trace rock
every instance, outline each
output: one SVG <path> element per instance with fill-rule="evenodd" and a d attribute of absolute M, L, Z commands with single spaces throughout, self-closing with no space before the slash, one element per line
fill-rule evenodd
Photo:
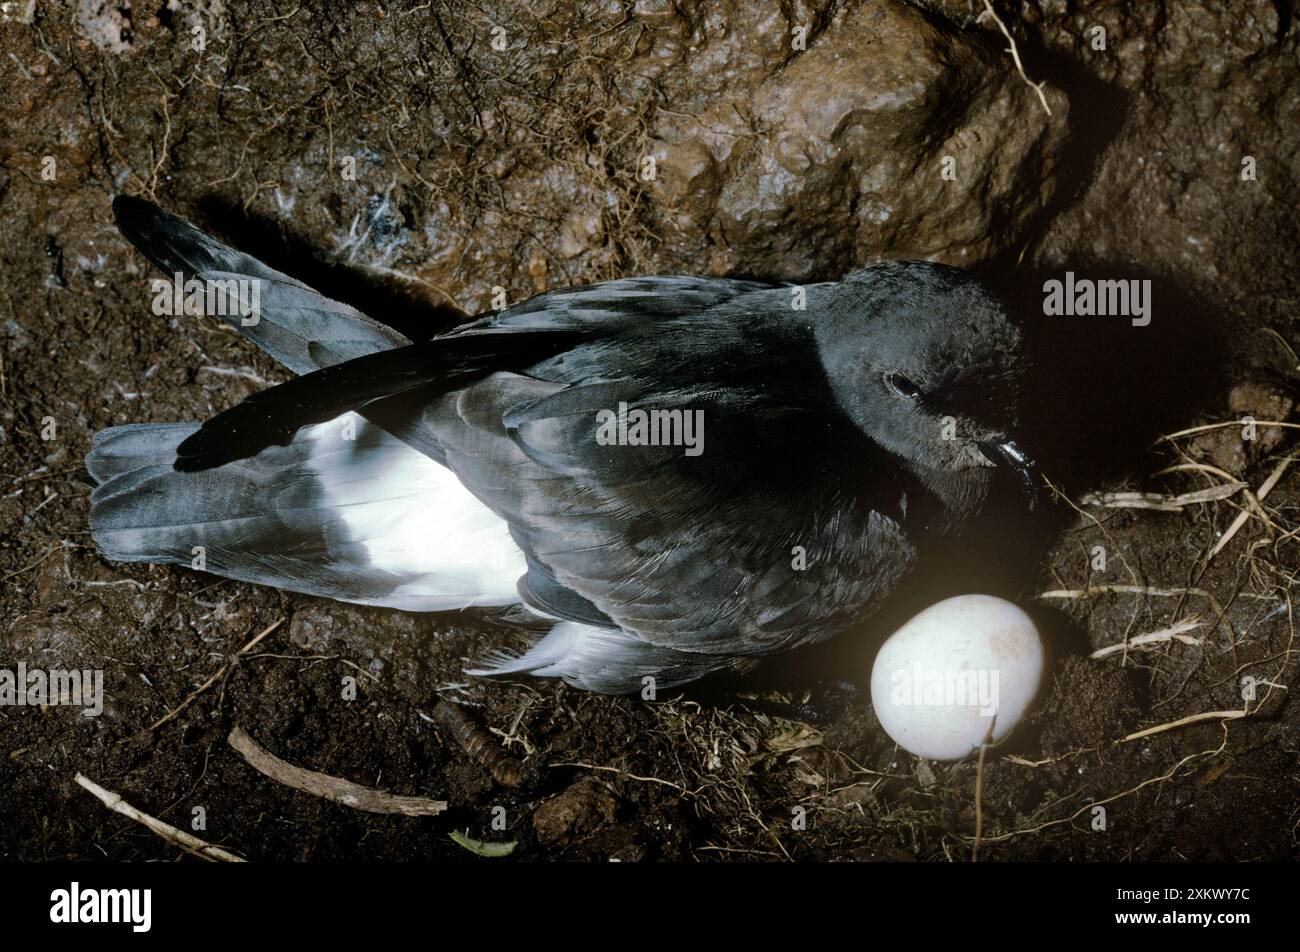
<path fill-rule="evenodd" d="M 612 787 L 602 781 L 589 777 L 577 781 L 561 793 L 547 800 L 533 813 L 532 822 L 538 841 L 544 846 L 561 847 L 575 839 L 591 834 L 614 820 L 618 799 Z"/>
<path fill-rule="evenodd" d="M 132 21 L 130 3 L 119 4 L 103 0 L 79 0 L 75 8 L 75 20 L 78 33 L 100 49 L 109 53 L 119 54 L 131 50 Z"/>
<path fill-rule="evenodd" d="M 1294 398 L 1277 387 L 1262 381 L 1246 380 L 1233 387 L 1228 396 L 1228 411 L 1239 418 L 1248 416 L 1257 421 L 1269 421 L 1284 422 L 1289 418 L 1295 406 Z M 1277 427 L 1257 427 L 1254 443 L 1255 451 L 1259 454 L 1270 452 L 1281 444 L 1286 436 L 1285 429 Z"/>
<path fill-rule="evenodd" d="M 1291 321 L 1298 277 L 1290 251 L 1300 243 L 1296 198 L 1300 177 L 1294 158 L 1300 143 L 1300 88 L 1293 79 L 1300 50 L 1300 32 L 1279 19 L 1280 6 L 1268 0 L 1243 0 L 1231 4 L 1161 0 L 1139 5 L 1117 0 L 1087 0 L 1067 5 L 1038 3 L 1043 15 L 1036 29 L 1050 56 L 1069 61 L 1099 82 L 1093 95 L 1079 98 L 1076 120 L 1091 129 L 1089 149 L 1079 157 L 1096 168 L 1082 172 L 1086 187 L 1078 201 L 1056 217 L 1042 247 L 1030 260 L 1049 268 L 1084 261 L 1142 268 L 1195 291 L 1222 320 L 1257 314 L 1280 322 Z M 1094 50 L 1089 43 L 1094 25 L 1106 29 L 1107 50 Z M 1185 316 L 1161 308 L 1157 296 L 1153 321 L 1178 322 Z M 1242 178 L 1250 158 L 1254 178 Z"/>
<path fill-rule="evenodd" d="M 596 242 L 601 229 L 601 219 L 598 210 L 575 209 L 565 221 L 561 229 L 559 250 L 561 255 L 566 258 L 576 257 Z"/>
<path fill-rule="evenodd" d="M 747 75 L 700 116 L 664 115 L 654 150 L 659 169 L 656 192 L 673 249 L 684 257 L 711 235 L 722 240 L 743 272 L 778 278 L 821 278 L 883 258 L 926 258 L 969 266 L 1013 245 L 1029 218 L 1051 198 L 1055 183 L 1053 172 L 1063 146 L 1068 111 L 1064 95 L 1048 89 L 1054 115 L 1049 119 L 1034 93 L 1012 69 L 1010 58 L 975 37 L 946 27 L 896 0 L 871 0 L 838 17 L 810 45 L 764 76 Z M 693 65 L 711 55 L 707 46 L 686 62 Z M 945 159 L 951 159 L 951 181 L 942 177 Z"/>
<path fill-rule="evenodd" d="M 1252 439 L 1244 439 L 1245 424 L 1205 432 L 1196 436 L 1192 442 L 1193 452 L 1227 472 L 1240 476 L 1254 463 L 1273 450 L 1285 439 L 1286 430 L 1279 427 L 1254 426 Z M 1246 380 L 1235 385 L 1228 394 L 1228 418 L 1240 421 L 1249 416 L 1256 421 L 1287 421 L 1295 406 L 1294 399 L 1275 386 L 1258 380 Z"/>

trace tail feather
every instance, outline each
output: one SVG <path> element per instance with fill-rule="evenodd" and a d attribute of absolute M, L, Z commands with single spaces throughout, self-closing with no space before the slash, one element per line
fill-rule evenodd
<path fill-rule="evenodd" d="M 129 424 L 98 431 L 93 438 L 91 451 L 85 461 L 88 472 L 96 482 L 102 484 L 118 476 L 153 465 L 170 464 L 174 461 L 176 445 L 199 428 L 197 423 L 177 423 L 173 424 Z"/>
<path fill-rule="evenodd" d="M 200 430 L 198 423 L 134 424 L 97 432 L 85 465 L 97 485 L 91 496 L 90 531 L 103 554 L 114 561 L 185 564 L 230 578 L 348 601 L 420 611 L 517 604 L 516 581 L 528 568 L 506 525 L 428 453 L 427 441 L 396 424 L 401 439 L 353 412 L 301 429 L 291 442 L 209 470 L 189 474 L 175 470 L 179 445 Z M 243 278 L 259 282 L 258 321 L 248 324 L 237 314 L 217 315 L 297 374 L 306 374 L 350 359 L 408 345 L 409 341 L 399 333 L 228 246 L 142 199 L 119 196 L 112 204 L 121 234 L 164 272 L 207 281 Z"/>
<path fill-rule="evenodd" d="M 255 457 L 197 473 L 179 473 L 172 467 L 177 442 L 195 429 L 193 423 L 113 428 L 98 434 L 86 466 L 99 483 L 92 493 L 90 527 L 98 547 L 109 559 L 188 565 L 230 578 L 347 601 L 423 612 L 517 603 L 516 581 L 526 570 L 525 558 L 511 538 L 506 524 L 469 493 L 449 470 L 354 414 L 301 431 L 290 445 L 269 448 Z"/>

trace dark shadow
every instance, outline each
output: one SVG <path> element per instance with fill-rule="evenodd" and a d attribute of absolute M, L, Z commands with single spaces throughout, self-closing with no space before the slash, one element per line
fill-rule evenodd
<path fill-rule="evenodd" d="M 1185 427 L 1189 419 L 1219 401 L 1227 385 L 1231 348 L 1227 322 L 1207 308 L 1203 301 L 1168 279 L 1125 264 L 1040 270 L 1024 268 L 980 275 L 1020 318 L 1030 347 L 1031 369 L 1025 383 L 1023 438 L 1044 473 L 1072 497 L 1101 483 L 1124 478 L 1152 465 L 1151 446 L 1159 437 Z M 1136 327 L 1127 316 L 1046 315 L 1044 285 L 1049 279 L 1065 283 L 1069 270 L 1076 281 L 1150 281 L 1150 324 Z"/>
<path fill-rule="evenodd" d="M 1044 48 L 1036 34 L 1017 39 L 1017 45 L 1028 75 L 1064 92 L 1069 99 L 1068 138 L 1062 149 L 1053 173 L 1057 183 L 1053 195 L 1022 228 L 1018 241 L 990 262 L 992 268 L 1010 270 L 1017 261 L 1030 258 L 1057 218 L 1082 198 L 1094 179 L 1102 157 L 1121 130 L 1129 114 L 1132 94 L 1119 86 L 1107 83 L 1090 73 L 1081 62 Z"/>
<path fill-rule="evenodd" d="M 414 341 L 425 340 L 464 320 L 465 315 L 456 308 L 433 303 L 415 287 L 330 258 L 319 248 L 283 221 L 248 214 L 237 204 L 215 197 L 199 200 L 198 207 L 207 226 L 229 244 L 296 278 L 332 298 L 350 304 L 374 319 L 392 327 Z"/>

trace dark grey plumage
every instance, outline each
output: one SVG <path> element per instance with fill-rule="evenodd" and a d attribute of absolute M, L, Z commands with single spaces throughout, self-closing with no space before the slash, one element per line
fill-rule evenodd
<path fill-rule="evenodd" d="M 458 506 L 486 539 L 499 519 L 520 561 L 516 567 L 495 536 L 478 550 L 501 571 L 521 570 L 518 597 L 559 623 L 521 658 L 502 656 L 478 672 L 550 674 L 595 691 L 637 691 L 646 675 L 665 687 L 831 636 L 878 607 L 914 565 L 917 533 L 955 529 L 981 508 L 994 463 L 1029 464 L 1010 456 L 1022 366 L 1019 331 L 997 302 L 961 271 L 925 262 L 891 262 L 806 288 L 806 309 L 796 309 L 794 288 L 756 282 L 690 277 L 636 278 L 546 293 L 419 345 L 200 233 L 144 202 L 118 198 L 115 208 L 123 233 L 154 262 L 199 275 L 237 273 L 264 279 L 261 327 L 248 335 L 303 376 L 261 393 L 201 426 L 107 431 L 87 464 L 97 479 L 91 529 L 110 558 L 189 562 L 192 545 L 214 540 L 220 574 L 343 599 L 424 609 L 502 602 L 496 580 L 477 591 L 446 591 L 446 567 L 401 543 L 400 507 Z M 605 445 L 596 439 L 599 412 L 619 407 L 703 410 L 705 451 L 690 457 L 678 446 Z M 362 415 L 362 446 L 340 451 L 330 423 L 353 411 Z M 280 488 L 272 501 L 249 502 L 249 481 Z M 445 484 L 447 469 L 473 497 Z"/>

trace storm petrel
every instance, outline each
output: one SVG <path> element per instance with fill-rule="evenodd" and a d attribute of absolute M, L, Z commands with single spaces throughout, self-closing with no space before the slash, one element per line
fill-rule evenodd
<path fill-rule="evenodd" d="M 954 531 L 981 509 L 999 465 L 1029 483 L 1030 460 L 1014 441 L 1023 358 L 1020 329 L 996 299 L 961 270 L 928 262 L 884 262 L 832 282 L 798 285 L 690 276 L 640 277 L 549 291 L 419 343 L 226 245 L 144 200 L 122 196 L 112 203 L 122 235 L 165 273 L 201 283 L 257 282 L 257 319 L 227 312 L 226 321 L 299 376 L 250 397 L 205 423 L 132 424 L 98 432 L 86 465 L 95 482 L 90 521 L 94 538 L 108 559 L 191 565 L 201 551 L 205 570 L 226 577 L 347 601 L 418 612 L 523 603 L 552 626 L 521 655 L 495 655 L 470 674 L 555 676 L 587 690 L 614 693 L 677 685 L 721 669 L 744 670 L 771 654 L 826 639 L 878 608 L 914 566 L 919 533 Z"/>

